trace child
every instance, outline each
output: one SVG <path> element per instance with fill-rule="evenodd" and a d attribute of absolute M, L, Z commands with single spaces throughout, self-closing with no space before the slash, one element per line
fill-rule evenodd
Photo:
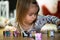
<path fill-rule="evenodd" d="M 21 32 L 25 34 L 25 32 L 27 32 L 31 33 L 33 31 L 40 32 L 40 30 L 45 24 L 50 22 L 56 24 L 56 25 L 60 24 L 60 19 L 56 18 L 58 17 L 47 15 L 49 16 L 38 16 L 39 7 L 36 1 L 37 0 L 17 0 L 16 11 L 16 21 L 17 29 Z"/>

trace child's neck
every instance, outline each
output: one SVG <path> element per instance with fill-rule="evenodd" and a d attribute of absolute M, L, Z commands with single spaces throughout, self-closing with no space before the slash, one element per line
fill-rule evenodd
<path fill-rule="evenodd" d="M 33 28 L 33 24 L 28 24 L 24 23 L 22 26 L 22 28 L 26 31 L 30 29 L 32 26 Z"/>
<path fill-rule="evenodd" d="M 32 24 L 23 23 L 22 27 L 23 26 L 28 27 L 32 25 Z"/>

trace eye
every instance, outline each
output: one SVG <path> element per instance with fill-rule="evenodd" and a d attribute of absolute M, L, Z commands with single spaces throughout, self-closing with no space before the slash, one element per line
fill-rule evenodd
<path fill-rule="evenodd" d="M 36 16 L 38 14 L 36 13 L 32 13 L 28 15 L 31 16 L 33 15 Z"/>
<path fill-rule="evenodd" d="M 33 14 L 36 15 L 37 15 L 37 13 Z"/>
<path fill-rule="evenodd" d="M 28 15 L 31 16 L 34 14 L 32 13 L 30 14 Z"/>

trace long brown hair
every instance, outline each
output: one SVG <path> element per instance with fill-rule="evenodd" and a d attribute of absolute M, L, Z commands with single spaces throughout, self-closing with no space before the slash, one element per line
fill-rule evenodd
<path fill-rule="evenodd" d="M 16 9 L 16 21 L 20 24 L 24 24 L 22 23 L 23 21 L 24 16 L 25 17 L 27 12 L 29 9 L 31 3 L 36 4 L 37 6 L 37 4 L 36 0 L 17 0 Z"/>

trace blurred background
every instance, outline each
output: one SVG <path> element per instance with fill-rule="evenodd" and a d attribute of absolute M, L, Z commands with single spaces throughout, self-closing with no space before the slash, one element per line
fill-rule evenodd
<path fill-rule="evenodd" d="M 5 18 L 10 18 L 15 17 L 15 13 L 16 5 L 16 0 L 0 0 L 0 16 L 7 17 Z"/>
<path fill-rule="evenodd" d="M 39 15 L 49 15 L 47 14 L 57 16 L 59 19 L 60 17 L 60 11 L 59 13 L 60 9 L 60 0 L 37 0 L 38 3 L 40 8 Z M 17 17 L 16 16 L 16 4 L 17 0 L 0 0 L 0 18 L 2 16 L 8 18 L 8 19 L 13 18 Z"/>

